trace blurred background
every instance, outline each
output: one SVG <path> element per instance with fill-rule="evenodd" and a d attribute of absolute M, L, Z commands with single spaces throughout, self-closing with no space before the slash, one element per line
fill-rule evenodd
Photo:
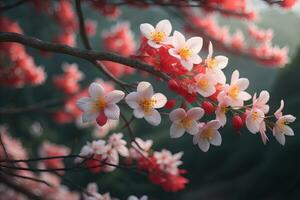
<path fill-rule="evenodd" d="M 88 172 L 71 172 L 66 174 L 67 178 L 84 187 L 90 182 L 96 182 L 99 186 L 99 190 L 104 192 L 108 191 L 115 196 L 122 199 L 132 194 L 140 195 L 145 194 L 154 199 L 199 200 L 272 199 L 300 199 L 300 175 L 299 171 L 300 159 L 300 136 L 298 132 L 300 124 L 297 120 L 292 126 L 295 133 L 295 137 L 287 137 L 286 146 L 281 146 L 271 135 L 269 144 L 265 145 L 261 142 L 259 134 L 253 135 L 244 128 L 239 135 L 233 130 L 229 122 L 221 132 L 223 140 L 221 147 L 213 147 L 206 153 L 201 152 L 198 147 L 193 145 L 191 137 L 186 136 L 179 139 L 170 139 L 169 134 L 170 121 L 166 119 L 159 127 L 152 127 L 142 120 L 135 120 L 132 125 L 134 131 L 138 137 L 154 140 L 154 149 L 166 148 L 174 152 L 184 151 L 182 168 L 188 170 L 187 177 L 191 180 L 184 191 L 174 193 L 164 192 L 160 187 L 149 183 L 147 177 L 139 176 L 133 172 L 117 170 L 111 173 L 94 175 Z M 274 35 L 273 44 L 289 47 L 290 63 L 282 68 L 271 68 L 259 63 L 255 60 L 231 54 L 224 51 L 216 51 L 215 55 L 221 54 L 229 57 L 229 63 L 225 70 L 228 78 L 234 69 L 238 69 L 242 77 L 247 77 L 250 81 L 249 93 L 269 90 L 271 96 L 270 103 L 272 112 L 279 107 L 280 100 L 284 99 L 286 103 L 284 113 L 290 113 L 300 119 L 300 77 L 300 11 L 299 6 L 286 10 L 268 6 L 261 1 L 253 1 L 254 8 L 260 11 L 260 19 L 257 23 L 258 27 L 274 29 Z M 72 123 L 58 124 L 46 112 L 33 112 L 24 114 L 0 116 L 0 124 L 7 124 L 10 134 L 20 139 L 32 157 L 38 156 L 37 152 L 40 144 L 46 139 L 54 143 L 69 146 L 75 152 L 79 152 L 81 147 L 92 138 L 92 128 L 81 128 Z M 106 79 L 101 73 L 89 63 L 83 60 L 59 54 L 51 54 L 51 56 L 41 56 L 39 51 L 26 47 L 27 52 L 33 57 L 37 65 L 43 65 L 47 74 L 47 80 L 43 85 L 34 87 L 28 86 L 21 88 L 14 88 L 0 87 L 0 107 L 20 107 L 33 104 L 42 100 L 58 98 L 63 94 L 53 89 L 51 77 L 62 72 L 60 65 L 64 63 L 77 63 L 81 71 L 85 74 L 85 79 L 80 83 L 83 88 L 87 86 L 96 78 Z M 182 21 L 162 7 L 157 6 L 146 9 L 125 6 L 121 6 L 122 14 L 115 20 L 108 20 L 84 3 L 84 17 L 97 21 L 98 25 L 96 35 L 91 38 L 93 46 L 96 50 L 103 50 L 102 33 L 120 22 L 129 22 L 136 42 L 140 40 L 139 24 L 147 22 L 153 24 L 163 19 L 169 19 L 175 30 L 183 31 Z M 23 5 L 2 14 L 13 20 L 17 21 L 25 34 L 47 40 L 57 33 L 57 25 L 41 12 L 37 12 L 29 5 Z M 229 26 L 231 32 L 238 28 L 246 31 L 245 21 L 217 15 L 219 23 Z M 160 83 L 149 77 L 144 78 L 152 83 L 156 91 L 163 91 L 169 97 L 176 97 L 174 93 L 170 92 L 166 85 Z M 30 129 L 33 123 L 39 123 L 42 128 L 41 134 L 35 136 Z M 138 72 L 132 75 L 122 77 L 122 79 L 131 82 L 140 80 L 141 76 Z M 82 44 L 77 36 L 77 47 L 83 48 Z M 207 53 L 202 50 L 202 57 L 206 57 Z M 68 182 L 64 184 L 75 190 Z M 117 128 L 116 132 L 123 131 Z"/>

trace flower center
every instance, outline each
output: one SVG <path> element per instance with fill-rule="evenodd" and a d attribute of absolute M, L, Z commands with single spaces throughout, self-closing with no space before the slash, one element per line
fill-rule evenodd
<path fill-rule="evenodd" d="M 237 99 L 239 92 L 240 91 L 238 86 L 234 85 L 232 86 L 231 86 L 228 93 L 231 98 L 236 99 Z"/>
<path fill-rule="evenodd" d="M 153 32 L 151 33 L 151 37 L 152 41 L 154 41 L 156 43 L 160 43 L 165 40 L 166 34 L 163 32 L 162 32 L 156 31 L 158 32 Z"/>
<path fill-rule="evenodd" d="M 226 112 L 230 109 L 229 108 L 225 106 L 221 106 L 221 112 L 225 114 L 226 113 L 228 113 Z"/>
<path fill-rule="evenodd" d="M 198 81 L 198 87 L 204 90 L 206 90 L 208 86 L 208 80 L 206 79 L 202 79 Z"/>
<path fill-rule="evenodd" d="M 214 69 L 217 65 L 218 64 L 216 59 L 214 58 L 212 58 L 208 60 L 207 63 L 207 67 L 210 69 Z"/>
<path fill-rule="evenodd" d="M 181 128 L 182 128 L 186 129 L 191 127 L 192 125 L 192 120 L 187 117 L 185 117 L 185 118 L 181 120 L 180 124 Z"/>
<path fill-rule="evenodd" d="M 260 117 L 258 111 L 257 113 L 256 111 L 252 113 L 252 119 L 255 121 Z"/>
<path fill-rule="evenodd" d="M 179 54 L 181 58 L 185 60 L 187 60 L 192 56 L 192 52 L 189 48 L 185 47 L 181 48 L 178 52 L 178 56 Z"/>
<path fill-rule="evenodd" d="M 204 139 L 211 140 L 213 137 L 215 133 L 213 129 L 211 128 L 207 128 L 204 130 L 203 131 L 200 135 L 201 138 Z"/>
<path fill-rule="evenodd" d="M 104 100 L 106 99 L 100 98 L 94 103 L 94 110 L 97 111 L 103 111 L 106 106 L 107 106 L 107 102 Z"/>
<path fill-rule="evenodd" d="M 276 124 L 277 127 L 279 127 L 277 128 L 281 130 L 281 133 L 285 133 L 282 131 L 284 128 L 288 123 L 286 120 L 282 119 L 278 120 L 278 122 Z"/>
<path fill-rule="evenodd" d="M 150 112 L 153 108 L 157 101 L 154 99 L 145 99 L 147 100 L 140 101 L 139 105 L 141 106 L 145 114 L 146 112 L 146 114 L 150 113 Z"/>

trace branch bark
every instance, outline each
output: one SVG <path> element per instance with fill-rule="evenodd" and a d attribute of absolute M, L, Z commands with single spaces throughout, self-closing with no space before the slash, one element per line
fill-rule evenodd
<path fill-rule="evenodd" d="M 155 70 L 153 66 L 147 64 L 137 60 L 131 58 L 118 55 L 114 53 L 106 52 L 100 52 L 92 50 L 83 50 L 65 45 L 49 42 L 43 41 L 37 38 L 23 35 L 22 34 L 7 32 L 0 32 L 0 42 L 14 42 L 40 50 L 58 53 L 64 54 L 84 59 L 88 61 L 94 60 L 99 61 L 110 61 L 122 64 L 143 71 L 147 72 L 151 74 L 164 80 L 169 80 L 170 78 L 169 76 L 161 72 Z"/>

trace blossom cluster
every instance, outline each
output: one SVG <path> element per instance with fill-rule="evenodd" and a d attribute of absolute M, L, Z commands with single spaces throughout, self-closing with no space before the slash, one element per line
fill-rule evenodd
<path fill-rule="evenodd" d="M 282 114 L 283 102 L 279 110 L 272 115 L 268 116 L 269 108 L 269 93 L 263 90 L 259 95 L 255 94 L 252 96 L 246 91 L 249 85 L 249 80 L 246 78 L 241 78 L 238 69 L 233 72 L 229 84 L 222 70 L 228 65 L 228 58 L 221 55 L 213 56 L 213 44 L 209 42 L 208 54 L 206 58 L 202 59 L 199 54 L 202 47 L 203 39 L 200 37 L 193 37 L 186 40 L 183 34 L 177 31 L 172 35 L 172 26 L 169 20 L 162 20 L 155 27 L 147 23 L 141 24 L 140 29 L 144 37 L 137 57 L 150 64 L 156 69 L 169 75 L 171 78 L 168 83 L 171 90 L 185 98 L 191 108 L 187 109 L 183 104 L 182 108 L 177 108 L 168 114 L 172 124 L 170 130 L 170 134 L 172 138 L 177 138 L 182 136 L 186 131 L 193 136 L 193 143 L 198 145 L 201 150 L 208 151 L 210 144 L 220 146 L 222 141 L 221 135 L 218 130 L 226 125 L 228 117 L 232 116 L 232 125 L 237 132 L 245 125 L 250 132 L 254 134 L 259 132 L 264 143 L 268 140 L 266 133 L 267 129 L 271 130 L 273 134 L 280 144 L 285 145 L 285 140 L 284 135 L 294 135 L 293 130 L 287 125 L 295 120 L 295 116 Z M 157 127 L 162 121 L 160 112 L 156 109 L 163 108 L 167 103 L 167 97 L 161 93 L 154 93 L 152 85 L 148 82 L 143 81 L 138 84 L 136 91 L 131 92 L 125 96 L 125 93 L 119 90 L 115 90 L 105 93 L 101 85 L 96 83 L 92 83 L 89 88 L 89 97 L 83 97 L 76 102 L 78 106 L 83 112 L 83 122 L 95 121 L 101 126 L 105 125 L 108 119 L 118 120 L 120 113 L 120 109 L 117 104 L 125 97 L 125 101 L 132 110 L 135 118 L 143 118 L 150 124 Z M 214 113 L 216 116 L 209 121 L 199 121 L 205 114 L 208 116 Z M 246 103 L 252 98 L 252 104 L 246 104 Z M 272 116 L 276 121 L 270 120 Z"/>
<path fill-rule="evenodd" d="M 46 74 L 43 68 L 36 65 L 32 57 L 26 53 L 26 49 L 22 45 L 15 43 L 0 43 L 0 62 L 1 66 L 0 71 L 0 85 L 6 86 L 17 87 L 22 87 L 26 85 L 39 85 L 43 83 L 46 78 Z M 17 23 L 13 21 L 8 18 L 2 16 L 0 19 L 0 31 L 9 32 L 22 33 L 22 29 Z"/>
<path fill-rule="evenodd" d="M 173 192 L 184 189 L 185 185 L 189 180 L 182 176 L 185 172 L 177 167 L 182 164 L 181 158 L 183 154 L 182 152 L 173 155 L 170 151 L 164 149 L 160 152 L 156 151 L 151 151 L 153 140 L 144 140 L 137 138 L 131 143 L 131 147 L 127 149 L 127 143 L 123 138 L 123 133 L 113 133 L 108 137 L 107 142 L 102 139 L 93 141 L 82 147 L 79 155 L 80 157 L 75 160 L 78 163 L 84 163 L 93 173 L 106 172 L 110 172 L 120 165 L 120 155 L 123 159 L 123 163 L 129 166 L 136 165 L 138 169 L 147 173 L 150 181 L 155 184 L 159 185 L 166 191 L 173 191 Z"/>

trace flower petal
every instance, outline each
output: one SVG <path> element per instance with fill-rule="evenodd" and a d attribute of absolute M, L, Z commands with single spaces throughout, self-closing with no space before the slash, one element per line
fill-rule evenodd
<path fill-rule="evenodd" d="M 82 119 L 83 123 L 95 121 L 97 117 L 98 113 L 94 112 L 84 112 L 82 116 Z"/>
<path fill-rule="evenodd" d="M 125 94 L 123 91 L 119 90 L 114 90 L 110 92 L 106 95 L 105 100 L 106 98 L 106 100 L 109 104 L 113 104 L 117 103 L 124 98 Z"/>
<path fill-rule="evenodd" d="M 104 114 L 105 114 L 107 118 L 115 120 L 118 120 L 120 115 L 120 108 L 115 104 L 109 104 L 104 110 Z"/>
<path fill-rule="evenodd" d="M 184 134 L 185 130 L 186 129 L 181 128 L 181 127 L 174 123 L 171 125 L 170 132 L 170 137 L 173 138 L 178 138 L 182 136 Z"/>
<path fill-rule="evenodd" d="M 191 108 L 189 111 L 188 109 L 187 115 L 190 119 L 195 120 L 199 120 L 204 114 L 204 110 L 202 108 L 198 107 L 195 107 Z"/>
<path fill-rule="evenodd" d="M 187 129 L 186 128 L 186 132 L 187 132 L 192 135 L 194 135 L 198 133 L 199 128 L 198 127 L 198 123 L 196 121 L 192 121 L 191 127 Z"/>
<path fill-rule="evenodd" d="M 171 112 L 169 115 L 169 117 L 172 122 L 181 120 L 187 116 L 187 115 L 184 109 L 180 108 L 178 108 L 172 111 Z"/>
<path fill-rule="evenodd" d="M 153 95 L 152 98 L 152 99 L 156 100 L 156 102 L 154 106 L 154 108 L 161 108 L 166 104 L 167 100 L 166 96 L 163 94 L 161 93 L 157 93 Z"/>
<path fill-rule="evenodd" d="M 143 81 L 139 83 L 137 87 L 137 90 L 138 96 L 146 99 L 150 99 L 153 95 L 153 89 L 152 85 L 148 82 Z"/>
<path fill-rule="evenodd" d="M 216 132 L 213 137 L 210 141 L 210 143 L 216 146 L 220 146 L 222 142 L 222 138 L 220 133 L 217 131 Z"/>
<path fill-rule="evenodd" d="M 78 100 L 77 100 L 76 104 L 80 109 L 80 110 L 84 111 L 88 111 L 92 110 L 92 104 L 93 100 L 92 102 L 91 98 L 87 97 L 83 97 L 81 98 Z"/>
<path fill-rule="evenodd" d="M 215 58 L 217 62 L 219 70 L 220 69 L 222 69 L 226 67 L 228 63 L 228 58 L 225 56 L 223 56 L 219 55 L 221 56 L 216 56 Z"/>
<path fill-rule="evenodd" d="M 192 51 L 194 54 L 198 54 L 200 51 L 203 45 L 203 39 L 200 37 L 193 37 L 189 39 L 186 42 L 187 47 L 189 47 Z"/>
<path fill-rule="evenodd" d="M 204 152 L 207 152 L 209 150 L 210 144 L 208 141 L 208 140 L 199 139 L 198 141 L 198 145 L 200 149 Z"/>
<path fill-rule="evenodd" d="M 144 117 L 144 113 L 142 109 L 138 107 L 139 108 L 134 109 L 133 113 L 136 118 L 143 118 Z"/>
<path fill-rule="evenodd" d="M 169 36 L 172 30 L 172 26 L 169 20 L 165 19 L 166 20 L 162 20 L 157 24 L 155 29 L 157 30 L 155 31 L 163 32 L 167 35 L 165 36 Z"/>
<path fill-rule="evenodd" d="M 208 54 L 207 59 L 208 59 L 212 58 L 213 52 L 213 46 L 211 42 L 212 41 L 209 41 Z"/>
<path fill-rule="evenodd" d="M 174 31 L 173 39 L 173 43 L 172 43 L 176 50 L 180 49 L 180 48 L 184 47 L 185 43 L 185 39 L 184 35 L 177 31 Z"/>
<path fill-rule="evenodd" d="M 249 80 L 245 78 L 241 78 L 237 80 L 235 84 L 238 86 L 240 90 L 246 90 L 248 88 L 249 84 Z"/>
<path fill-rule="evenodd" d="M 100 97 L 102 97 L 104 93 L 104 90 L 102 86 L 98 83 L 95 83 L 95 82 L 91 84 L 88 89 L 89 94 L 92 98 L 96 100 L 97 99 Z"/>
<path fill-rule="evenodd" d="M 152 114 L 148 114 L 144 116 L 145 120 L 150 124 L 154 126 L 156 126 L 160 124 L 161 122 L 161 118 L 160 114 L 157 110 L 153 109 L 151 113 Z"/>
<path fill-rule="evenodd" d="M 148 40 L 147 42 L 149 46 L 150 46 L 157 49 L 161 47 L 163 45 L 159 44 L 156 44 L 158 43 L 151 41 L 153 40 Z"/>
<path fill-rule="evenodd" d="M 155 30 L 153 26 L 151 24 L 147 23 L 144 23 L 140 25 L 140 30 L 143 35 L 148 39 L 151 39 L 151 33 L 154 32 L 155 32 Z"/>
<path fill-rule="evenodd" d="M 130 106 L 129 107 L 133 108 L 134 109 L 138 108 L 139 106 L 138 100 L 139 100 L 137 92 L 132 92 L 128 94 L 125 98 L 126 103 Z"/>

